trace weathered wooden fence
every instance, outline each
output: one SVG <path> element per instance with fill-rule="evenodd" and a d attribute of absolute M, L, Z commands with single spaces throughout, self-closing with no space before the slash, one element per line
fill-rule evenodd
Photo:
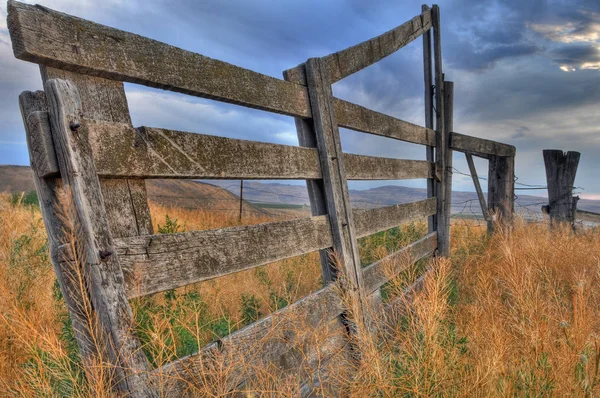
<path fill-rule="evenodd" d="M 85 258 L 86 293 L 96 316 L 108 359 L 114 365 L 117 389 L 132 396 L 158 396 L 152 376 L 174 377 L 165 393 L 170 396 L 184 393 L 200 368 L 218 352 L 229 348 L 241 355 L 257 348 L 249 343 L 268 334 L 279 315 L 294 312 L 312 329 L 336 321 L 339 328 L 355 334 L 356 328 L 346 328 L 342 301 L 331 284 L 338 276 L 327 253 L 335 251 L 347 280 L 345 288 L 355 299 L 354 315 L 365 316 L 363 307 L 387 280 L 383 261 L 361 268 L 356 239 L 390 228 L 419 217 L 431 217 L 427 236 L 389 256 L 393 258 L 409 253 L 413 262 L 434 254 L 448 256 L 450 251 L 450 223 L 452 150 L 466 153 L 485 215 L 496 214 L 509 222 L 513 212 L 514 147 L 453 132 L 453 84 L 443 80 L 439 8 L 423 6 L 421 14 L 391 31 L 347 49 L 319 58 L 313 58 L 285 72 L 283 81 L 140 36 L 39 7 L 8 1 L 8 24 L 16 58 L 40 64 L 45 91 L 21 93 L 20 102 L 43 217 L 49 237 L 52 262 L 71 314 L 83 360 L 96 354 L 73 282 L 65 262 L 72 253 L 62 243 L 63 221 L 56 214 L 57 190 L 66 187 L 75 209 Z M 211 279 L 320 249 L 325 287 L 288 307 L 163 368 L 152 370 L 134 333 L 129 299 Z M 153 233 L 144 180 L 153 178 L 234 179 L 306 179 L 312 208 L 312 217 L 257 225 L 165 235 Z M 241 105 L 295 117 L 300 147 L 271 144 L 132 125 L 122 82 L 130 82 Z M 397 51 L 420 36 L 424 36 L 425 128 L 334 97 L 330 85 Z M 425 178 L 428 182 L 428 199 L 353 213 L 350 205 L 347 180 Z M 404 160 L 342 153 L 339 127 L 423 145 L 426 149 L 426 160 Z M 293 347 L 302 343 L 294 335 L 272 336 L 273 342 L 253 357 L 293 368 L 298 360 L 292 355 Z M 486 207 L 472 160 L 473 155 L 489 159 L 489 195 Z M 343 350 L 344 344 L 338 341 L 329 343 Z"/>

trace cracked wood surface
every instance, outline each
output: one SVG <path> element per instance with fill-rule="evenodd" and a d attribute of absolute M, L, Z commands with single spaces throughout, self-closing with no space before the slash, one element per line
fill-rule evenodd
<path fill-rule="evenodd" d="M 490 156 L 515 156 L 516 150 L 514 146 L 494 141 L 462 134 L 454 132 L 450 132 L 450 147 L 454 150 L 471 154 L 477 156 L 487 158 Z"/>
<path fill-rule="evenodd" d="M 333 102 L 339 126 L 358 131 L 413 143 L 431 146 L 435 146 L 435 136 L 436 132 L 431 128 L 427 128 L 404 121 L 382 113 L 377 112 L 353 103 L 336 98 L 334 98 Z"/>
<path fill-rule="evenodd" d="M 133 316 L 128 302 L 123 283 L 124 279 L 118 257 L 114 252 L 113 238 L 109 226 L 99 179 L 96 172 L 90 146 L 84 134 L 72 130 L 72 126 L 80 123 L 82 111 L 81 102 L 75 86 L 70 81 L 51 79 L 44 84 L 57 158 L 64 186 L 71 195 L 85 253 L 86 262 L 85 271 L 91 301 L 97 317 L 99 332 L 105 340 L 106 358 L 115 368 L 115 382 L 119 390 L 134 397 L 150 397 L 157 396 L 147 379 L 150 366 L 137 338 L 132 332 Z M 101 252 L 112 253 L 107 256 L 101 256 Z"/>
<path fill-rule="evenodd" d="M 431 14 L 430 10 L 425 10 L 424 12 L 401 25 L 391 30 L 376 37 L 340 51 L 333 53 L 322 58 L 325 62 L 332 84 L 375 63 L 397 51 L 411 42 L 430 29 L 432 25 Z M 307 85 L 305 64 L 302 64 L 285 72 L 289 74 L 291 80 Z"/>
<path fill-rule="evenodd" d="M 174 234 L 161 234 L 115 239 L 115 248 L 125 275 L 128 294 L 130 298 L 166 290 L 252 268 L 272 262 L 326 248 L 332 245 L 330 226 L 327 215 L 284 221 L 203 231 L 196 231 Z"/>
<path fill-rule="evenodd" d="M 8 24 L 15 56 L 20 59 L 74 72 L 149 86 L 206 98 L 214 99 L 293 116 L 310 117 L 310 109 L 306 87 L 281 80 L 131 33 L 116 29 L 58 12 L 42 6 L 29 5 L 11 0 L 8 3 Z"/>

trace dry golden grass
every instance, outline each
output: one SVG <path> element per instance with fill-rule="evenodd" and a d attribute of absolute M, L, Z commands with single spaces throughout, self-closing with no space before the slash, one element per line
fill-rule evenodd
<path fill-rule="evenodd" d="M 597 338 L 600 326 L 600 235 L 594 231 L 549 230 L 546 225 L 517 223 L 510 237 L 499 234 L 487 239 L 484 229 L 473 223 L 463 222 L 453 225 L 453 258 L 436 260 L 415 291 L 403 296 L 406 286 L 417 279 L 423 263 L 410 268 L 383 289 L 384 303 L 372 302 L 364 319 L 354 318 L 355 298 L 338 286 L 346 311 L 346 319 L 357 333 L 349 342 L 338 319 L 315 328 L 307 324 L 301 313 L 277 314 L 266 334 L 252 346 L 240 351 L 225 344 L 213 362 L 195 362 L 187 392 L 194 396 L 223 396 L 233 388 L 253 396 L 296 396 L 299 387 L 309 374 L 317 374 L 312 383 L 304 385 L 304 390 L 326 395 L 335 390 L 352 397 L 380 396 L 595 396 L 599 394 L 600 345 Z M 39 209 L 12 202 L 8 196 L 0 196 L 0 391 L 9 396 L 114 396 L 106 375 L 112 372 L 101 356 L 93 360 L 86 371 L 79 361 L 65 306 L 55 285 Z M 322 287 L 317 254 L 304 256 L 132 302 L 138 324 L 136 328 L 154 365 L 159 366 Z M 208 229 L 239 224 L 236 214 L 228 215 L 151 206 L 155 227 L 164 228 L 167 214 L 187 230 Z M 257 360 L 256 354 L 284 336 L 296 340 L 297 360 L 291 373 Z M 375 260 L 394 248 L 390 242 L 408 243 L 418 237 L 424 226 L 404 226 L 400 234 L 372 237 L 362 242 L 362 259 Z M 184 374 L 159 374 L 156 385 L 163 387 Z M 409 264 L 406 257 L 388 265 L 390 269 Z M 272 221 L 266 218 L 245 218 L 244 224 Z M 358 355 L 349 356 L 348 346 Z"/>

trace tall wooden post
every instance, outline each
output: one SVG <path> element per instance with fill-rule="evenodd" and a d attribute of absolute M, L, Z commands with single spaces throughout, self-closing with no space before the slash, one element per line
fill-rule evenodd
<path fill-rule="evenodd" d="M 561 150 L 543 150 L 543 154 L 546 172 L 548 190 L 549 206 L 549 213 L 552 224 L 566 222 L 574 226 L 575 216 L 578 198 L 573 196 L 573 187 L 580 158 L 580 153 L 571 151 L 565 153 Z"/>
<path fill-rule="evenodd" d="M 497 156 L 491 155 L 489 159 L 488 192 L 488 212 L 491 216 L 488 222 L 488 233 L 492 233 L 497 225 L 506 232 L 509 231 L 513 216 L 514 210 L 514 156 Z"/>
<path fill-rule="evenodd" d="M 423 55 L 424 77 L 424 94 L 425 116 L 425 127 L 430 129 L 434 128 L 433 102 L 434 98 L 432 70 L 432 51 L 431 28 L 423 34 Z M 435 178 L 427 178 L 427 198 L 435 197 Z M 434 215 L 428 217 L 428 232 L 431 233 L 437 230 L 436 216 Z M 434 147 L 430 146 L 426 146 L 426 160 L 430 162 L 434 162 Z M 426 5 L 422 5 L 422 12 L 425 12 L 430 8 Z"/>
<path fill-rule="evenodd" d="M 447 219 L 445 215 L 446 209 L 446 185 L 445 181 L 448 143 L 445 127 L 444 83 L 442 67 L 441 37 L 440 24 L 440 14 L 438 5 L 433 5 L 432 10 L 432 23 L 434 31 L 434 61 L 436 113 L 436 140 L 435 163 L 436 161 L 434 191 L 437 198 L 437 213 L 435 218 L 435 222 L 438 235 L 438 255 L 447 257 L 450 253 L 449 238 L 448 230 L 446 226 Z"/>
<path fill-rule="evenodd" d="M 453 165 L 453 151 L 449 148 L 450 138 L 450 134 L 453 129 L 453 117 L 454 95 L 454 83 L 449 81 L 444 81 L 444 119 L 445 117 L 444 128 L 445 143 L 447 146 L 445 149 L 445 163 L 444 174 L 445 194 L 443 215 L 444 219 L 443 227 L 445 228 L 444 235 L 445 238 L 443 255 L 450 255 L 450 223 L 452 204 L 452 187 Z"/>

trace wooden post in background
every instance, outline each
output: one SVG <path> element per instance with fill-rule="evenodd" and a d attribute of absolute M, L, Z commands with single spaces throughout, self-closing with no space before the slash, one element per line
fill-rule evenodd
<path fill-rule="evenodd" d="M 444 89 L 442 65 L 440 18 L 439 7 L 433 4 L 432 11 L 432 23 L 434 31 L 434 60 L 436 100 L 436 143 L 435 160 L 436 164 L 435 171 L 435 187 L 434 191 L 437 198 L 437 213 L 435 218 L 435 222 L 438 234 L 438 255 L 443 256 L 449 256 L 449 236 L 447 233 L 445 211 L 446 191 L 445 176 L 448 146 L 448 142 L 444 125 L 445 120 Z"/>
<path fill-rule="evenodd" d="M 453 129 L 453 114 L 454 92 L 454 83 L 450 81 L 444 81 L 444 119 L 445 117 L 444 126 L 444 141 L 447 146 L 445 149 L 445 161 L 444 174 L 445 194 L 443 215 L 444 219 L 443 227 L 445 228 L 444 234 L 445 238 L 444 247 L 444 255 L 450 255 L 450 227 L 452 204 L 452 187 L 453 165 L 453 151 L 449 148 L 450 138 L 450 134 Z"/>
<path fill-rule="evenodd" d="M 580 158 L 580 153 L 570 151 L 565 153 L 561 150 L 543 150 L 543 154 L 546 172 L 546 176 L 548 189 L 549 209 L 550 220 L 552 225 L 559 223 L 566 222 L 570 224 L 574 227 L 575 216 L 578 198 L 573 196 L 573 187 Z"/>
<path fill-rule="evenodd" d="M 424 76 L 424 93 L 425 115 L 425 128 L 434 129 L 433 98 L 432 56 L 431 51 L 432 50 L 431 29 L 423 34 L 423 54 Z M 435 178 L 427 178 L 427 198 L 435 197 Z M 430 233 L 437 230 L 437 224 L 435 219 L 435 215 L 428 217 L 428 232 Z M 434 147 L 430 146 L 426 146 L 426 160 L 430 162 L 434 162 Z M 422 12 L 425 12 L 430 8 L 426 5 L 422 5 Z"/>
<path fill-rule="evenodd" d="M 488 223 L 488 233 L 492 233 L 496 226 L 507 232 L 512 222 L 514 210 L 514 156 L 499 156 L 491 155 L 489 159 L 488 192 L 488 213 L 490 216 Z"/>

